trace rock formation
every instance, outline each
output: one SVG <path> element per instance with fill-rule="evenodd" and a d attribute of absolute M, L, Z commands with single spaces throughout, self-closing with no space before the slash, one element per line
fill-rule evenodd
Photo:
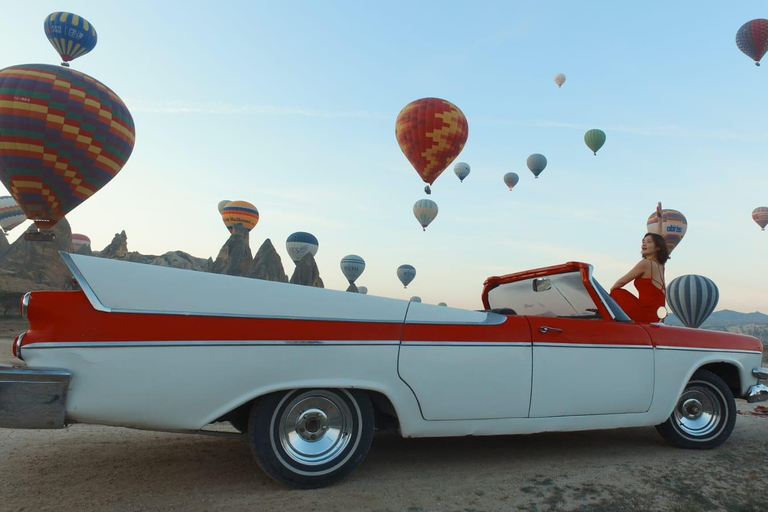
<path fill-rule="evenodd" d="M 127 261 L 184 269 L 207 272 L 210 272 L 214 261 L 210 258 L 206 259 L 194 257 L 183 251 L 171 251 L 159 256 L 153 255 L 143 255 L 137 252 L 128 252 L 124 259 Z"/>
<path fill-rule="evenodd" d="M 127 244 L 127 236 L 124 230 L 120 233 L 116 233 L 109 245 L 99 253 L 99 256 L 112 259 L 125 259 L 128 253 Z"/>
<path fill-rule="evenodd" d="M 221 249 L 214 263 L 211 271 L 214 273 L 238 276 L 245 276 L 251 266 L 253 259 L 249 244 L 249 237 L 248 232 L 241 224 L 236 224 L 230 237 Z"/>
<path fill-rule="evenodd" d="M 358 293 L 359 293 L 357 286 L 353 283 L 352 282 L 346 290 L 347 292 Z"/>
<path fill-rule="evenodd" d="M 284 270 L 281 259 L 274 247 L 270 239 L 266 239 L 258 251 L 245 276 L 248 277 L 266 280 L 284 282 L 288 282 L 288 277 Z"/>
<path fill-rule="evenodd" d="M 1 232 L 0 233 L 0 256 L 6 252 L 9 249 L 10 245 L 6 235 Z"/>
<path fill-rule="evenodd" d="M 313 256 L 312 254 L 308 252 L 298 262 L 289 283 L 324 288 L 324 284 L 319 275 L 319 271 Z"/>

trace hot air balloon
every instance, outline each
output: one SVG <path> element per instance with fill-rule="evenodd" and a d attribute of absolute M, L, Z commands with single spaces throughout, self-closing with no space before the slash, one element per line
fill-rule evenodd
<path fill-rule="evenodd" d="M 358 293 L 360 294 L 367 295 L 368 291 L 367 287 L 365 286 L 359 286 L 358 289 Z"/>
<path fill-rule="evenodd" d="M 764 19 L 754 19 L 741 26 L 736 35 L 736 43 L 738 47 L 742 52 L 755 61 L 756 66 L 760 65 L 760 61 L 768 49 L 768 20 Z"/>
<path fill-rule="evenodd" d="M 427 226 L 434 220 L 438 212 L 438 206 L 434 201 L 427 199 L 417 201 L 414 205 L 413 210 L 414 215 L 425 231 Z"/>
<path fill-rule="evenodd" d="M 401 149 L 424 182 L 428 184 L 426 190 L 429 194 L 429 187 L 460 153 L 468 137 L 468 123 L 460 109 L 448 101 L 437 98 L 423 98 L 412 102 L 405 106 L 397 116 L 395 134 Z"/>
<path fill-rule="evenodd" d="M 317 238 L 312 234 L 305 232 L 295 232 L 286 239 L 286 250 L 293 261 L 298 264 L 298 263 L 305 254 L 311 253 L 313 257 L 317 254 L 319 246 Z"/>
<path fill-rule="evenodd" d="M 7 232 L 19 225 L 27 219 L 22 210 L 11 196 L 0 196 L 0 229 L 5 232 Z"/>
<path fill-rule="evenodd" d="M 0 70 L 0 179 L 24 212 L 42 230 L 49 230 L 63 217 L 109 182 L 123 167 L 131 154 L 135 138 L 134 122 L 126 106 L 114 92 L 96 79 L 74 70 L 50 65 L 32 64 L 13 66 Z"/>
<path fill-rule="evenodd" d="M 696 275 L 685 275 L 674 279 L 667 287 L 667 302 L 674 313 L 686 327 L 698 328 L 713 311 L 719 301 L 719 291 L 714 282 L 704 276 Z"/>
<path fill-rule="evenodd" d="M 764 232 L 766 225 L 768 225 L 768 207 L 763 207 L 754 208 L 752 215 L 752 219 L 761 227 Z M 2 222 L 2 207 L 0 202 L 0 222 Z M 0 201 L 2 201 L 1 197 Z"/>
<path fill-rule="evenodd" d="M 421 298 L 417 296 L 414 296 L 410 298 L 410 302 L 422 303 L 422 299 Z"/>
<path fill-rule="evenodd" d="M 443 307 L 447 307 L 447 303 L 443 302 L 439 302 L 437 305 Z"/>
<path fill-rule="evenodd" d="M 251 203 L 244 201 L 231 201 L 222 209 L 222 219 L 229 232 L 233 233 L 235 225 L 241 225 L 248 233 L 255 227 L 259 220 L 259 213 L 256 207 Z"/>
<path fill-rule="evenodd" d="M 513 172 L 509 172 L 504 175 L 503 180 L 508 187 L 510 191 L 515 187 L 519 180 L 519 176 Z"/>
<path fill-rule="evenodd" d="M 351 286 L 357 278 L 363 273 L 366 265 L 362 257 L 352 254 L 342 257 L 340 264 L 341 270 Z"/>
<path fill-rule="evenodd" d="M 683 214 L 678 211 L 669 209 L 662 209 L 662 221 L 661 234 L 665 240 L 670 254 L 683 238 L 687 230 L 687 221 Z M 657 213 L 653 212 L 649 217 L 647 221 L 647 231 L 653 233 L 657 233 L 656 225 L 658 221 Z"/>
<path fill-rule="evenodd" d="M 606 140 L 606 134 L 602 130 L 596 129 L 591 129 L 585 133 L 584 140 L 587 146 L 593 151 L 594 155 L 596 155 L 597 151 L 603 146 Z"/>
<path fill-rule="evenodd" d="M 223 210 L 226 205 L 231 201 L 229 200 L 223 200 L 218 203 L 217 208 L 220 214 L 223 213 Z"/>
<path fill-rule="evenodd" d="M 47 16 L 44 22 L 44 28 L 46 37 L 62 58 L 62 66 L 69 66 L 68 62 L 88 53 L 97 45 L 97 34 L 95 28 L 86 20 L 78 15 L 66 12 L 54 12 Z"/>
<path fill-rule="evenodd" d="M 458 162 L 454 167 L 454 172 L 461 182 L 470 174 L 470 168 L 469 164 L 462 162 Z"/>
<path fill-rule="evenodd" d="M 558 87 L 559 88 L 564 84 L 566 80 L 566 76 L 564 74 L 560 73 L 554 76 L 554 80 Z"/>
<path fill-rule="evenodd" d="M 90 249 L 91 242 L 90 238 L 83 234 L 78 234 L 72 233 L 72 239 L 73 251 L 77 253 L 82 248 L 86 246 Z"/>
<path fill-rule="evenodd" d="M 535 178 L 538 178 L 539 174 L 546 168 L 547 164 L 547 160 L 545 156 L 540 154 L 533 154 L 528 157 L 527 161 L 527 165 L 530 171 L 534 174 Z"/>
<path fill-rule="evenodd" d="M 404 286 L 405 289 L 409 283 L 412 282 L 416 275 L 416 268 L 409 264 L 405 264 L 398 267 L 396 272 L 398 278 Z"/>

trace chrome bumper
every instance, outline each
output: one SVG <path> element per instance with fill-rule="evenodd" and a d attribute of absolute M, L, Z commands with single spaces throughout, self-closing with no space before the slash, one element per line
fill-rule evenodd
<path fill-rule="evenodd" d="M 768 400 L 768 386 L 765 385 L 758 382 L 759 383 L 749 387 L 746 398 L 747 402 L 750 403 L 760 402 Z M 768 379 L 768 368 L 754 368 L 751 374 L 759 379 Z"/>
<path fill-rule="evenodd" d="M 66 396 L 71 376 L 68 371 L 59 369 L 50 369 L 30 368 L 19 366 L 0 365 L 0 428 L 35 429 L 50 429 L 63 428 L 65 423 L 65 414 Z"/>

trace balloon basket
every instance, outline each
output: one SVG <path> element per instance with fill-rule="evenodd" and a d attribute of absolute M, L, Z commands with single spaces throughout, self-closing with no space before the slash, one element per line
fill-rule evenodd
<path fill-rule="evenodd" d="M 69 68 L 70 66 L 71 65 L 67 62 L 63 62 L 62 61 L 61 66 Z"/>
<path fill-rule="evenodd" d="M 43 230 L 39 231 L 25 232 L 24 237 L 25 241 L 42 242 L 49 242 L 53 241 L 56 237 L 54 231 L 47 231 Z"/>

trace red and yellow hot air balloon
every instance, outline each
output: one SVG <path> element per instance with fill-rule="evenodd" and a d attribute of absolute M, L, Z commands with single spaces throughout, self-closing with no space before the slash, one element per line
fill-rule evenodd
<path fill-rule="evenodd" d="M 108 183 L 125 165 L 134 147 L 135 129 L 132 117 L 122 100 L 109 88 L 97 80 L 80 72 L 58 66 L 31 64 L 14 66 L 0 70 L 0 180 L 22 209 L 28 219 L 33 220 L 40 230 L 49 230 L 64 216 Z"/>
<path fill-rule="evenodd" d="M 468 124 L 466 118 L 459 108 L 445 100 L 437 98 L 423 98 L 410 103 L 403 108 L 397 117 L 395 131 L 396 137 L 401 149 L 424 182 L 428 184 L 427 191 L 440 174 L 452 163 L 462 150 L 468 137 Z"/>
<path fill-rule="evenodd" d="M 221 212 L 224 223 L 230 233 L 233 233 L 234 226 L 239 224 L 245 228 L 246 232 L 250 232 L 255 227 L 259 220 L 259 213 L 256 206 L 246 201 L 231 201 L 224 206 Z"/>

